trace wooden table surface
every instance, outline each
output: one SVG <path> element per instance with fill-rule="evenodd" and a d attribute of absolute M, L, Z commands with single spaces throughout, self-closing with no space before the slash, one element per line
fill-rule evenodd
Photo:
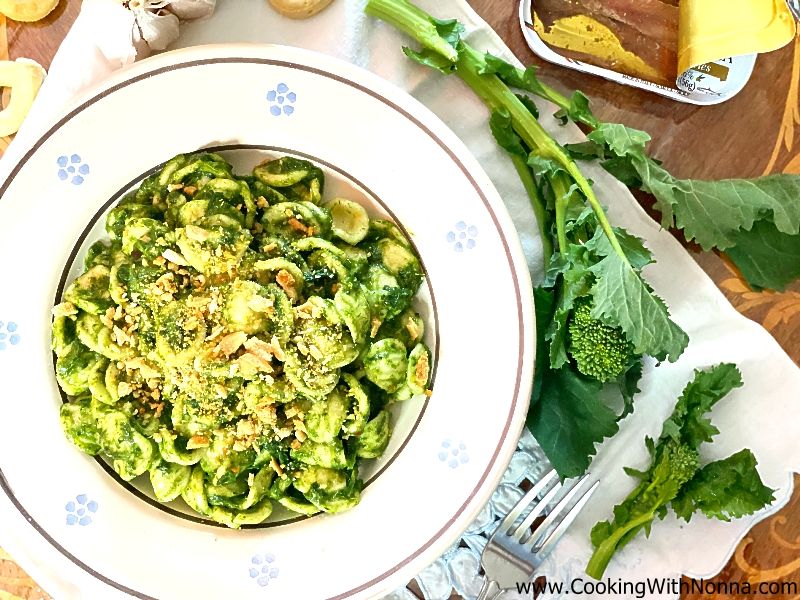
<path fill-rule="evenodd" d="M 649 132 L 653 138 L 651 151 L 676 176 L 700 178 L 749 177 L 772 173 L 800 173 L 800 121 L 800 38 L 784 49 L 760 57 L 750 83 L 736 98 L 716 107 L 695 107 L 545 63 L 534 56 L 525 44 L 518 23 L 515 0 L 469 0 L 472 5 L 497 32 L 524 63 L 539 65 L 542 79 L 565 93 L 581 88 L 592 99 L 595 112 L 603 121 L 620 122 Z M 796 485 L 796 492 L 788 505 L 775 515 L 754 527 L 739 545 L 729 563 L 715 580 L 722 582 L 800 582 L 800 485 Z M 800 364 L 800 284 L 780 293 L 750 291 L 721 258 L 711 254 L 692 254 L 741 313 L 766 327 L 796 363 Z M 21 24 L 8 21 L 7 30 L 10 57 L 30 57 L 47 66 L 79 10 L 79 0 L 62 0 L 54 12 L 38 24 Z M 0 600 L 48 598 L 45 593 L 14 563 L 13 558 L 0 549 Z M 769 596 L 778 600 L 800 600 L 800 593 Z M 712 597 L 737 599 L 745 596 L 721 594 Z M 698 594 L 685 597 L 696 600 L 713 596 Z"/>

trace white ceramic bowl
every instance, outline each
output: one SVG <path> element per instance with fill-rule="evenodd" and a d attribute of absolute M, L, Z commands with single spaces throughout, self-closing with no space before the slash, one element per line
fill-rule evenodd
<path fill-rule="evenodd" d="M 0 479 L 7 524 L 22 555 L 36 560 L 27 564 L 56 597 L 112 598 L 118 595 L 162 599 L 280 598 L 317 599 L 376 598 L 401 585 L 453 543 L 489 499 L 513 452 L 527 411 L 535 351 L 534 320 L 528 272 L 511 220 L 487 176 L 461 143 L 432 113 L 395 87 L 355 67 L 314 53 L 276 46 L 218 46 L 169 53 L 138 63 L 96 88 L 43 134 L 0 187 L 0 272 L 4 273 L 0 302 Z M 387 215 L 405 228 L 419 252 L 428 278 L 416 302 L 426 317 L 435 366 L 432 398 L 417 398 L 395 407 L 393 439 L 384 457 L 361 469 L 367 484 L 361 504 L 347 514 L 297 519 L 283 514 L 267 523 L 235 532 L 193 516 L 178 503 L 166 508 L 149 498 L 148 484 L 123 484 L 105 464 L 81 453 L 65 440 L 58 418 L 59 396 L 49 346 L 50 310 L 80 266 L 86 247 L 103 235 L 103 214 L 128 190 L 174 154 L 214 147 L 245 173 L 266 156 L 295 153 L 325 168 L 327 197 L 339 194 L 364 202 L 373 214 Z"/>

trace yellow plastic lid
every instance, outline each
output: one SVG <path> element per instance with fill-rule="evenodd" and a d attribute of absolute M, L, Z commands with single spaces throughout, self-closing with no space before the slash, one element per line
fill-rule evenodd
<path fill-rule="evenodd" d="M 773 51 L 789 43 L 796 35 L 796 22 L 785 0 L 681 0 L 680 5 L 678 64 L 680 74 L 700 64 L 711 63 L 725 57 Z"/>

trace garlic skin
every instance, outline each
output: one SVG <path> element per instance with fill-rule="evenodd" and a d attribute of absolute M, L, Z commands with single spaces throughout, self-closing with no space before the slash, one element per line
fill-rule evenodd
<path fill-rule="evenodd" d="M 177 16 L 162 9 L 157 12 L 143 11 L 136 15 L 136 23 L 143 39 L 152 51 L 163 51 L 169 44 L 176 40 L 179 34 L 179 20 Z"/>
<path fill-rule="evenodd" d="M 217 0 L 172 0 L 167 8 L 181 20 L 191 20 L 208 17 L 213 14 Z"/>

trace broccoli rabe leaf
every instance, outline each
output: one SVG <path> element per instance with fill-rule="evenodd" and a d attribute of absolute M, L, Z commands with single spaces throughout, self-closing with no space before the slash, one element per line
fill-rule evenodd
<path fill-rule="evenodd" d="M 461 37 L 465 30 L 463 25 L 456 19 L 439 19 L 431 18 L 430 20 L 434 25 L 439 36 L 447 42 L 452 47 L 457 50 L 461 41 Z"/>
<path fill-rule="evenodd" d="M 588 96 L 579 91 L 575 91 L 570 99 L 568 106 L 555 113 L 554 117 L 561 120 L 565 124 L 570 120 L 574 122 L 592 123 L 594 119 L 590 109 Z"/>
<path fill-rule="evenodd" d="M 700 511 L 709 517 L 727 521 L 751 514 L 774 502 L 774 490 L 764 485 L 756 471 L 757 461 L 750 449 L 744 449 L 726 458 L 710 463 L 699 470 L 691 481 L 681 489 L 679 496 L 672 501 L 671 505 L 677 515 L 688 522 L 694 512 Z"/>
<path fill-rule="evenodd" d="M 587 141 L 578 143 L 566 144 L 565 148 L 574 160 L 585 160 L 606 159 L 606 152 L 603 146 L 594 142 Z M 632 181 L 637 181 L 637 176 L 634 170 L 633 173 Z M 624 160 L 625 165 L 629 165 L 630 161 Z M 611 170 L 607 164 L 605 166 L 606 170 Z M 605 161 L 608 163 L 613 159 L 609 159 Z M 617 178 L 621 180 L 619 176 Z"/>
<path fill-rule="evenodd" d="M 618 380 L 619 387 L 624 403 L 623 410 L 619 417 L 621 419 L 633 412 L 634 408 L 633 400 L 635 395 L 641 391 L 638 386 L 643 374 L 643 368 L 644 364 L 641 356 L 635 356 L 631 358 L 631 362 L 626 371 L 622 374 Z"/>
<path fill-rule="evenodd" d="M 403 47 L 403 51 L 406 56 L 417 63 L 434 69 L 446 75 L 450 74 L 455 70 L 455 66 L 451 61 L 444 57 L 440 53 L 430 50 L 424 49 L 419 52 L 407 47 Z"/>
<path fill-rule="evenodd" d="M 775 175 L 755 180 L 726 180 L 716 181 L 678 180 L 650 160 L 634 159 L 633 165 L 642 179 L 642 188 L 657 197 L 657 208 L 665 214 L 674 212 L 676 225 L 683 230 L 689 240 L 695 239 L 706 251 L 712 248 L 725 250 L 733 245 L 735 232 L 751 229 L 754 223 L 765 215 L 770 213 L 778 230 L 795 236 L 800 228 L 800 204 L 794 201 L 800 194 L 800 180 L 786 175 Z"/>
<path fill-rule="evenodd" d="M 628 187 L 633 188 L 640 188 L 642 184 L 639 174 L 630 159 L 626 157 L 615 157 L 611 158 L 606 158 L 602 163 L 602 167 L 622 183 Z M 586 146 L 582 145 L 579 149 L 577 146 L 570 146 L 570 152 L 579 152 L 584 153 L 582 158 L 586 159 L 593 158 L 588 155 L 588 146 L 594 142 L 586 142 Z M 596 153 L 596 157 L 602 159 L 605 155 L 605 150 L 599 146 L 595 144 Z M 668 214 L 662 214 L 662 222 L 672 222 L 673 215 L 670 211 Z"/>
<path fill-rule="evenodd" d="M 538 400 L 528 415 L 528 426 L 553 466 L 562 478 L 570 478 L 584 473 L 595 453 L 595 445 L 618 431 L 617 416 L 600 398 L 602 384 L 579 375 L 565 367 L 545 374 L 541 383 L 541 390 Z"/>
<path fill-rule="evenodd" d="M 603 123 L 587 136 L 591 141 L 606 146 L 612 157 L 628 158 L 639 176 L 642 189 L 653 194 L 657 201 L 656 207 L 662 212 L 664 226 L 671 227 L 673 214 L 677 226 L 683 229 L 688 239 L 694 239 L 706 250 L 715 247 L 723 251 L 733 244 L 732 233 L 741 230 L 749 230 L 755 222 L 768 216 L 783 233 L 794 235 L 800 232 L 800 204 L 792 200 L 800 195 L 800 178 L 789 175 L 774 175 L 751 180 L 735 179 L 712 181 L 677 179 L 646 154 L 645 146 L 651 139 L 647 133 L 618 124 Z"/>
<path fill-rule="evenodd" d="M 515 94 L 516 96 L 534 117 L 538 119 L 539 117 L 539 109 L 531 98 L 523 94 Z"/>
<path fill-rule="evenodd" d="M 719 431 L 706 415 L 717 402 L 732 390 L 743 385 L 741 374 L 737 367 L 730 363 L 723 363 L 708 371 L 696 370 L 694 379 L 685 388 L 678 400 L 672 414 L 663 424 L 661 439 L 669 438 L 686 443 L 696 448 L 704 442 L 710 442 Z"/>
<path fill-rule="evenodd" d="M 594 148 L 587 144 L 570 147 L 571 151 L 587 158 L 594 156 L 606 158 L 602 165 L 622 182 L 653 194 L 656 199 L 656 207 L 662 214 L 662 226 L 668 227 L 676 226 L 683 230 L 687 239 L 696 241 L 705 251 L 714 248 L 726 251 L 752 286 L 782 289 L 800 274 L 800 204 L 794 201 L 800 194 L 800 177 L 793 175 L 772 175 L 755 179 L 734 179 L 711 181 L 677 179 L 647 154 L 645 148 L 650 136 L 646 133 L 618 124 L 604 123 L 588 135 L 590 142 L 598 145 Z"/>
<path fill-rule="evenodd" d="M 784 289 L 790 283 L 800 277 L 800 235 L 783 234 L 771 221 L 763 220 L 755 223 L 750 231 L 738 231 L 731 236 L 735 244 L 726 250 L 726 254 L 736 265 L 749 284 L 756 288 Z"/>
<path fill-rule="evenodd" d="M 550 177 L 556 176 L 560 173 L 565 173 L 565 169 L 559 162 L 554 159 L 534 152 L 529 155 L 527 161 L 533 172 L 538 177 L 546 175 Z M 569 196 L 573 190 L 571 188 L 567 193 Z"/>
<path fill-rule="evenodd" d="M 567 327 L 569 318 L 576 301 L 579 297 L 588 295 L 592 282 L 592 276 L 584 253 L 580 247 L 576 245 L 570 247 L 567 254 L 557 254 L 558 260 L 553 260 L 553 265 L 560 269 L 562 280 L 562 285 L 556 300 L 556 309 L 547 331 L 546 339 L 549 343 L 550 367 L 554 369 L 558 369 L 565 365 L 569 359 L 567 352 Z"/>
<path fill-rule="evenodd" d="M 529 152 L 524 146 L 522 140 L 514 130 L 512 126 L 511 116 L 507 110 L 502 109 L 493 112 L 490 118 L 490 128 L 498 144 L 504 149 L 512 155 L 518 156 L 527 160 Z"/>
<path fill-rule="evenodd" d="M 590 268 L 597 280 L 592 288 L 594 303 L 592 316 L 613 327 L 620 327 L 633 344 L 635 354 L 648 354 L 659 360 L 669 359 L 675 362 L 689 342 L 687 334 L 671 320 L 667 307 L 659 297 L 651 293 L 636 271 L 616 254 L 610 254 Z"/>
<path fill-rule="evenodd" d="M 602 123 L 593 131 L 587 135 L 587 139 L 600 145 L 605 147 L 610 151 L 612 156 L 624 157 L 625 156 L 636 156 L 645 153 L 646 144 L 651 140 L 651 136 L 646 132 L 627 127 L 620 124 L 606 123 Z"/>
<path fill-rule="evenodd" d="M 649 249 L 645 247 L 643 241 L 639 238 L 618 227 L 614 227 L 613 231 L 628 260 L 635 269 L 640 269 L 653 262 L 652 254 Z M 588 249 L 593 251 L 603 257 L 611 255 L 614 251 L 608 239 L 600 229 L 596 229 L 594 237 L 583 245 Z"/>
<path fill-rule="evenodd" d="M 538 79 L 536 66 L 530 66 L 523 70 L 488 52 L 484 56 L 484 63 L 479 71 L 482 74 L 495 74 L 508 86 L 529 92 L 558 104 L 561 96 L 545 85 Z M 568 119 L 577 122 L 582 122 L 593 127 L 597 122 L 591 112 L 589 105 L 589 99 L 581 91 L 576 91 L 570 99 L 565 102 L 563 108 L 554 115 L 565 123 Z"/>
<path fill-rule="evenodd" d="M 531 92 L 540 95 L 544 93 L 544 89 L 536 74 L 537 67 L 531 66 L 524 70 L 518 68 L 499 57 L 487 52 L 484 56 L 485 62 L 479 70 L 480 73 L 486 75 L 492 74 L 496 75 L 505 83 L 511 87 Z"/>

